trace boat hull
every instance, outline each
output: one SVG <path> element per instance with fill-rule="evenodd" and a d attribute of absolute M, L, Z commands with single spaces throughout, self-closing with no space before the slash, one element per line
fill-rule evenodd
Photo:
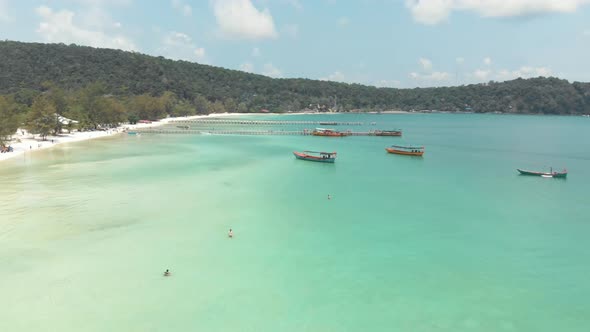
<path fill-rule="evenodd" d="M 419 151 L 415 152 L 398 150 L 391 148 L 386 148 L 386 151 L 389 153 L 402 155 L 415 156 L 423 156 L 424 152 L 425 151 Z"/>
<path fill-rule="evenodd" d="M 517 170 L 521 175 L 536 176 L 546 177 L 557 178 L 566 178 L 567 176 L 567 172 L 541 172 L 525 170 L 517 169 Z"/>
<path fill-rule="evenodd" d="M 310 161 L 328 163 L 333 163 L 335 162 L 335 158 L 324 158 L 310 155 L 303 153 L 297 152 L 293 152 L 293 153 L 296 158 L 297 159 Z"/>
<path fill-rule="evenodd" d="M 333 137 L 343 137 L 348 135 L 346 133 L 334 132 L 327 133 L 319 132 L 312 132 L 312 135 L 316 136 Z"/>
<path fill-rule="evenodd" d="M 375 136 L 395 136 L 397 137 L 402 136 L 402 132 L 400 131 L 381 132 L 379 132 L 378 130 L 376 133 L 375 131 Z"/>

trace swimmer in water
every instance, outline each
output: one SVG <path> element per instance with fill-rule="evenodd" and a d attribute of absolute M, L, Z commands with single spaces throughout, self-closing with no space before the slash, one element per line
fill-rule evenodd
<path fill-rule="evenodd" d="M 171 274 L 169 270 L 167 269 L 164 273 L 163 275 L 166 277 L 169 276 L 171 276 Z"/>
<path fill-rule="evenodd" d="M 229 238 L 233 238 L 233 233 L 232 229 L 229 229 L 228 236 Z"/>
<path fill-rule="evenodd" d="M 329 193 L 327 197 L 329 201 L 330 199 L 331 201 L 331 196 Z"/>

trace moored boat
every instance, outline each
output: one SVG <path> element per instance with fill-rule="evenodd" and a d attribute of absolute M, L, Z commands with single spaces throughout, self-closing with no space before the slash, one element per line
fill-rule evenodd
<path fill-rule="evenodd" d="M 392 146 L 385 149 L 388 153 L 404 155 L 417 156 L 422 156 L 424 153 L 424 147 L 420 146 L 421 147 L 415 146 L 402 146 L 392 145 Z"/>
<path fill-rule="evenodd" d="M 566 178 L 567 176 L 567 171 L 568 170 L 564 169 L 560 172 L 553 171 L 552 167 L 549 172 L 542 172 L 526 170 L 518 169 L 516 170 L 522 175 L 539 176 L 543 177 L 552 178 Z"/>
<path fill-rule="evenodd" d="M 339 137 L 349 136 L 348 135 L 348 134 L 344 132 L 340 132 L 332 129 L 316 128 L 312 133 L 312 135 L 317 136 Z"/>
<path fill-rule="evenodd" d="M 374 133 L 375 136 L 402 136 L 402 131 L 400 130 L 375 130 Z"/>
<path fill-rule="evenodd" d="M 293 151 L 294 156 L 298 159 L 312 161 L 330 163 L 334 163 L 337 153 L 335 152 L 325 152 L 307 151 L 299 152 L 295 151 L 294 153 Z"/>

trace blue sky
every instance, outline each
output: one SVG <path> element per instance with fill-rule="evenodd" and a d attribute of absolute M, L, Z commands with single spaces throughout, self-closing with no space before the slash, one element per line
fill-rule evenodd
<path fill-rule="evenodd" d="M 129 50 L 257 73 L 274 77 L 299 77 L 394 87 L 417 87 L 455 85 L 512 79 L 518 77 L 555 76 L 574 81 L 590 81 L 590 0 L 170 0 L 153 1 L 125 0 L 0 0 L 0 39 L 43 42 L 61 42 Z"/>

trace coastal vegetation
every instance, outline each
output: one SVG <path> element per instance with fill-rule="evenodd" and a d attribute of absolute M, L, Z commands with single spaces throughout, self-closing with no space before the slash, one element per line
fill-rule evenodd
<path fill-rule="evenodd" d="M 232 112 L 294 112 L 305 110 L 340 112 L 385 111 L 390 110 L 415 111 L 472 112 L 480 113 L 493 112 L 535 114 L 590 114 L 590 83 L 571 82 L 553 77 L 544 77 L 450 87 L 405 89 L 379 88 L 370 86 L 305 79 L 277 79 L 249 73 L 183 61 L 177 61 L 130 52 L 73 45 L 30 43 L 3 41 L 0 46 L 0 138 L 13 134 L 17 127 L 22 126 L 43 136 L 73 127 L 72 123 L 64 123 L 57 120 L 56 114 L 76 120 L 76 126 L 83 129 L 93 129 L 112 126 L 124 121 L 135 122 L 141 119 L 153 120 L 171 116 Z"/>

